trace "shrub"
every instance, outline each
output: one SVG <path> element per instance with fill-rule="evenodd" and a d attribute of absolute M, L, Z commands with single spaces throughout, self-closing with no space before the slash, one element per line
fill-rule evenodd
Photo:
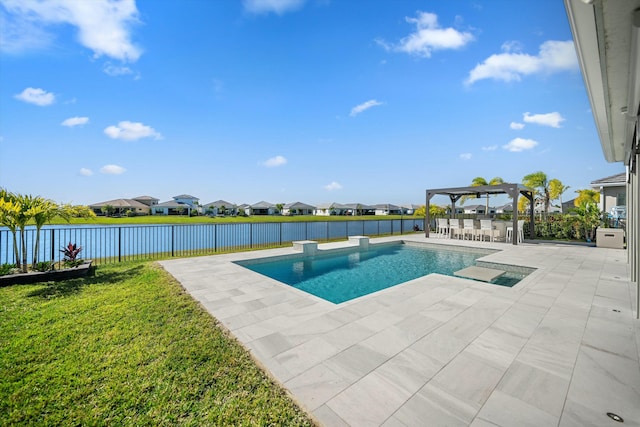
<path fill-rule="evenodd" d="M 6 263 L 0 265 L 0 276 L 16 273 L 17 268 L 15 264 L 10 264 Z"/>
<path fill-rule="evenodd" d="M 37 262 L 34 267 L 33 269 L 36 271 L 41 272 L 45 272 L 53 270 L 54 265 L 53 261 L 44 261 L 40 262 Z"/>

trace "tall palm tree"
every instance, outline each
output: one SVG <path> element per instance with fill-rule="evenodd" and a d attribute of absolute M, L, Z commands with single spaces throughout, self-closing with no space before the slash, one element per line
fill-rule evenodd
<path fill-rule="evenodd" d="M 20 230 L 21 252 L 22 257 L 21 264 L 22 272 L 27 273 L 27 256 L 26 233 L 26 227 L 28 223 L 35 215 L 37 202 L 37 198 L 30 195 L 26 195 L 16 194 L 15 197 L 16 202 L 19 206 L 19 211 L 15 218 L 16 224 Z"/>
<path fill-rule="evenodd" d="M 61 216 L 68 221 L 71 211 L 60 207 L 52 201 L 37 197 L 34 201 L 35 204 L 33 208 L 33 217 L 36 227 L 36 236 L 32 264 L 32 268 L 35 268 L 38 261 L 38 257 L 40 240 L 40 231 L 44 224 L 50 222 L 55 216 Z"/>
<path fill-rule="evenodd" d="M 15 194 L 9 192 L 2 188 L 0 188 L 0 224 L 7 227 L 12 233 L 15 263 L 17 268 L 21 268 L 20 259 L 20 255 L 17 240 L 17 234 L 18 224 L 16 219 L 18 216 L 20 211 L 20 207 L 16 200 Z"/>
<path fill-rule="evenodd" d="M 550 179 L 549 184 L 550 196 L 551 200 L 559 199 L 560 203 L 560 207 L 562 211 L 562 194 L 568 190 L 571 187 L 563 185 L 561 181 L 557 179 Z"/>
<path fill-rule="evenodd" d="M 528 187 L 534 190 L 534 200 L 542 204 L 545 215 L 548 213 L 551 199 L 548 176 L 543 171 L 539 171 L 527 175 L 524 177 L 522 182 L 524 186 Z"/>
<path fill-rule="evenodd" d="M 505 183 L 501 177 L 495 177 L 488 181 L 482 177 L 477 177 L 472 180 L 471 186 L 474 187 L 492 185 L 499 185 Z M 477 196 L 462 196 L 459 203 L 463 204 L 470 198 L 477 198 Z M 486 209 L 485 214 L 489 214 L 489 195 L 487 195 L 486 205 Z"/>

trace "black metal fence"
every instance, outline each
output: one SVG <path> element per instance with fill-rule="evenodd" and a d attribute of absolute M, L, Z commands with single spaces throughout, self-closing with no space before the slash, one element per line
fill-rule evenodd
<path fill-rule="evenodd" d="M 112 263 L 130 260 L 161 259 L 257 249 L 283 246 L 299 240 L 327 241 L 344 239 L 354 235 L 378 236 L 403 234 L 414 231 L 416 227 L 423 230 L 424 218 L 402 219 L 296 222 L 197 224 L 190 225 L 92 226 L 71 226 L 45 227 L 40 232 L 37 260 L 58 262 L 64 258 L 61 249 L 69 243 L 83 247 L 78 258 L 91 259 L 97 264 Z M 5 228 L 0 228 L 0 264 L 14 264 L 15 260 L 12 232 Z M 36 244 L 36 228 L 28 228 L 25 232 L 27 263 L 32 262 Z M 19 231 L 17 237 L 19 249 L 22 237 Z"/>

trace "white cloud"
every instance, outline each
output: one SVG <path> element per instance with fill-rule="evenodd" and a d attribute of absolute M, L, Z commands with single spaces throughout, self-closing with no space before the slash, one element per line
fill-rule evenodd
<path fill-rule="evenodd" d="M 544 126 L 549 126 L 555 128 L 561 128 L 560 124 L 565 120 L 560 113 L 556 112 L 549 113 L 543 114 L 531 114 L 527 112 L 523 116 L 523 120 L 528 123 L 533 123 Z"/>
<path fill-rule="evenodd" d="M 269 167 L 276 167 L 281 166 L 287 163 L 287 159 L 280 155 L 267 159 L 263 164 L 264 166 Z"/>
<path fill-rule="evenodd" d="M 123 173 L 127 170 L 126 169 L 122 167 L 117 165 L 110 164 L 102 167 L 100 170 L 101 173 L 106 174 L 118 175 Z"/>
<path fill-rule="evenodd" d="M 515 138 L 502 147 L 505 149 L 512 152 L 519 152 L 531 149 L 538 145 L 537 141 L 530 139 L 519 138 Z"/>
<path fill-rule="evenodd" d="M 416 29 L 406 37 L 402 38 L 398 43 L 388 43 L 381 39 L 375 41 L 386 49 L 390 51 L 402 52 L 427 58 L 430 57 L 433 51 L 451 49 L 458 49 L 463 47 L 474 40 L 473 34 L 466 32 L 461 32 L 451 27 L 445 28 L 440 27 L 438 23 L 438 18 L 436 14 L 418 11 L 417 18 L 405 17 L 406 21 L 411 24 L 415 24 Z"/>
<path fill-rule="evenodd" d="M 161 134 L 156 131 L 151 127 L 139 122 L 120 121 L 117 126 L 113 125 L 105 128 L 104 133 L 114 139 L 128 140 L 129 141 L 149 137 L 153 137 L 158 140 L 162 138 Z"/>
<path fill-rule="evenodd" d="M 55 102 L 55 96 L 53 93 L 47 92 L 40 88 L 33 88 L 29 87 L 25 89 L 21 93 L 14 96 L 17 99 L 22 101 L 40 106 L 45 106 L 50 105 Z"/>
<path fill-rule="evenodd" d="M 72 127 L 76 126 L 83 125 L 89 122 L 89 118 L 87 117 L 79 117 L 75 116 L 77 117 L 72 117 L 65 120 L 60 124 L 63 126 Z"/>
<path fill-rule="evenodd" d="M 305 0 L 243 0 L 243 6 L 246 11 L 257 14 L 272 12 L 281 15 L 286 12 L 293 11 L 300 8 L 304 4 Z"/>
<path fill-rule="evenodd" d="M 332 181 L 331 183 L 323 187 L 328 191 L 339 190 L 343 188 L 341 184 L 335 181 Z"/>
<path fill-rule="evenodd" d="M 511 122 L 510 127 L 511 129 L 516 130 L 520 130 L 524 128 L 525 126 L 525 124 L 516 122 Z"/>
<path fill-rule="evenodd" d="M 465 83 L 470 85 L 477 81 L 484 79 L 490 79 L 506 81 L 520 81 L 523 76 L 540 73 L 545 74 L 563 71 L 572 71 L 578 69 L 578 61 L 572 41 L 546 41 L 540 47 L 538 55 L 534 56 L 524 53 L 511 51 L 516 47 L 513 43 L 503 45 L 503 53 L 492 55 L 482 63 L 477 65 L 470 73 Z"/>
<path fill-rule="evenodd" d="M 131 75 L 135 73 L 130 67 L 112 64 L 111 62 L 106 62 L 103 67 L 103 72 L 108 75 L 113 77 L 127 75 Z"/>
<path fill-rule="evenodd" d="M 93 175 L 93 171 L 91 169 L 85 168 L 81 168 L 79 172 L 81 175 L 85 176 L 89 176 Z"/>
<path fill-rule="evenodd" d="M 350 116 L 354 117 L 355 116 L 370 108 L 377 106 L 383 105 L 383 103 L 374 99 L 365 102 L 356 106 L 351 109 Z"/>
<path fill-rule="evenodd" d="M 463 153 L 459 155 L 460 159 L 465 160 L 470 160 L 472 158 L 472 154 L 470 153 Z"/>
<path fill-rule="evenodd" d="M 3 20 L 3 24 L 8 23 L 2 31 L 3 44 L 8 44 L 14 53 L 34 48 L 42 48 L 49 44 L 53 38 L 53 34 L 47 31 L 47 26 L 66 24 L 76 27 L 78 31 L 77 37 L 80 44 L 92 50 L 95 57 L 106 56 L 123 61 L 135 62 L 141 54 L 141 49 L 132 43 L 130 31 L 131 24 L 138 23 L 138 12 L 134 0 L 124 0 L 116 2 L 111 0 L 78 1 L 74 0 L 3 0 L 3 5 L 7 13 Z M 36 37 L 42 37 L 44 41 L 38 42 Z"/>
<path fill-rule="evenodd" d="M 492 145 L 490 146 L 483 146 L 482 149 L 484 151 L 494 151 L 499 147 L 496 145 Z"/>

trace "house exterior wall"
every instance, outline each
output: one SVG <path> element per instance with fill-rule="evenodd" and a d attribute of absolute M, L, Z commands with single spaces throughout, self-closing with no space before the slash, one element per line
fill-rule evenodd
<path fill-rule="evenodd" d="M 600 210 L 604 212 L 609 212 L 613 206 L 617 206 L 626 205 L 626 186 L 611 186 L 609 187 L 602 187 L 600 191 Z"/>

